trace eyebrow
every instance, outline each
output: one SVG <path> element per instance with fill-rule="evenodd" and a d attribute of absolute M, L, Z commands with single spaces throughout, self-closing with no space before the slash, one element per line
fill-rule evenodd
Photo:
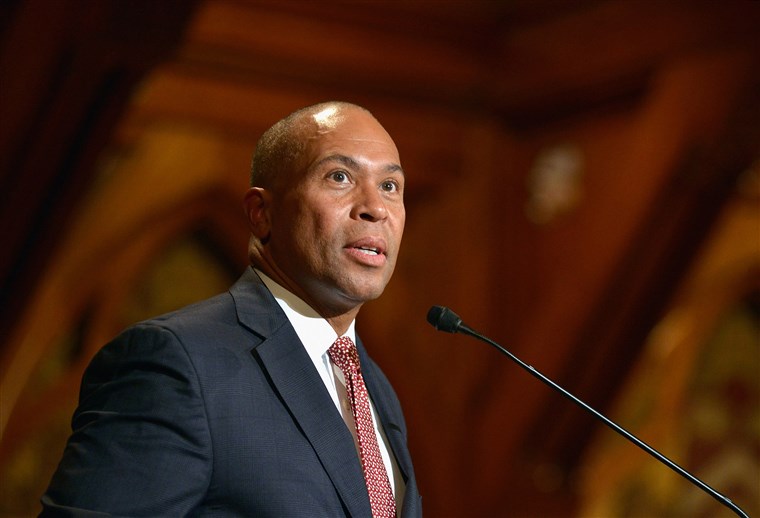
<path fill-rule="evenodd" d="M 347 167 L 357 169 L 361 167 L 358 161 L 353 158 L 352 157 L 340 154 L 333 154 L 321 159 L 312 166 L 315 168 L 327 162 L 339 162 Z M 390 173 L 398 172 L 403 176 L 405 174 L 403 168 L 398 164 L 391 163 L 385 166 L 385 170 Z"/>

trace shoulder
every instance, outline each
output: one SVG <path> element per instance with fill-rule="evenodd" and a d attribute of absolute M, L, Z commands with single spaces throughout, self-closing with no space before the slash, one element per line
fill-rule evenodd
<path fill-rule="evenodd" d="M 253 314 L 255 319 L 265 318 L 279 309 L 264 285 L 251 268 L 247 268 L 238 281 L 232 285 L 228 291 L 165 314 L 135 324 L 133 328 L 160 328 L 170 331 L 179 336 L 185 335 L 203 337 L 213 332 L 218 333 L 237 328 L 246 315 Z"/>
<path fill-rule="evenodd" d="M 134 358 L 171 359 L 172 362 L 191 356 L 199 347 L 206 348 L 215 344 L 228 342 L 225 338 L 240 332 L 233 299 L 231 294 L 227 292 L 171 312 L 132 324 L 117 335 L 98 351 L 91 363 L 98 365 L 119 365 Z"/>
<path fill-rule="evenodd" d="M 161 346 L 169 346 L 173 344 L 191 344 L 198 340 L 202 341 L 214 336 L 219 336 L 223 329 L 228 333 L 237 326 L 234 307 L 231 297 L 228 293 L 218 295 L 183 308 L 139 322 L 132 324 L 117 335 L 104 349 L 117 349 L 123 354 L 140 350 L 144 352 L 155 350 Z"/>
<path fill-rule="evenodd" d="M 133 328 L 162 328 L 178 334 L 188 332 L 197 332 L 215 326 L 226 326 L 237 325 L 237 321 L 234 301 L 231 295 L 227 292 L 168 313 L 134 324 Z"/>

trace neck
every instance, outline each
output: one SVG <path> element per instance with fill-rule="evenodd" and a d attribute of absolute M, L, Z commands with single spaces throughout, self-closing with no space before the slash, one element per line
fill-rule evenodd
<path fill-rule="evenodd" d="M 345 334 L 358 313 L 359 308 L 356 308 L 356 310 L 351 312 L 331 317 L 325 317 L 322 315 L 327 321 L 335 331 L 338 336 L 341 336 Z"/>
<path fill-rule="evenodd" d="M 261 271 L 278 284 L 302 300 L 312 308 L 323 318 L 329 323 L 338 336 L 344 335 L 358 314 L 361 304 L 345 308 L 334 308 L 327 304 L 320 304 L 304 290 L 288 280 L 286 276 L 270 262 L 265 260 L 261 255 L 255 254 L 251 254 L 251 265 Z"/>

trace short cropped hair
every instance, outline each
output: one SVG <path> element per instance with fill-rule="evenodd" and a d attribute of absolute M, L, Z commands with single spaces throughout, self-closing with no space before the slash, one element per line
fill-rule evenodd
<path fill-rule="evenodd" d="M 269 188 L 274 186 L 276 179 L 289 169 L 302 152 L 306 144 L 303 135 L 303 130 L 313 121 L 309 116 L 317 113 L 331 106 L 341 109 L 354 108 L 369 113 L 365 108 L 351 103 L 339 101 L 329 101 L 305 107 L 292 113 L 276 123 L 262 134 L 257 143 L 252 161 L 250 179 L 250 186 Z"/>

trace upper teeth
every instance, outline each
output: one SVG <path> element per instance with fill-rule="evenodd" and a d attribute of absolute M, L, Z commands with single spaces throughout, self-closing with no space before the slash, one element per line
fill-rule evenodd
<path fill-rule="evenodd" d="M 364 253 L 375 255 L 379 254 L 378 253 L 378 251 L 376 248 L 364 247 L 359 247 L 359 250 L 363 252 Z"/>

